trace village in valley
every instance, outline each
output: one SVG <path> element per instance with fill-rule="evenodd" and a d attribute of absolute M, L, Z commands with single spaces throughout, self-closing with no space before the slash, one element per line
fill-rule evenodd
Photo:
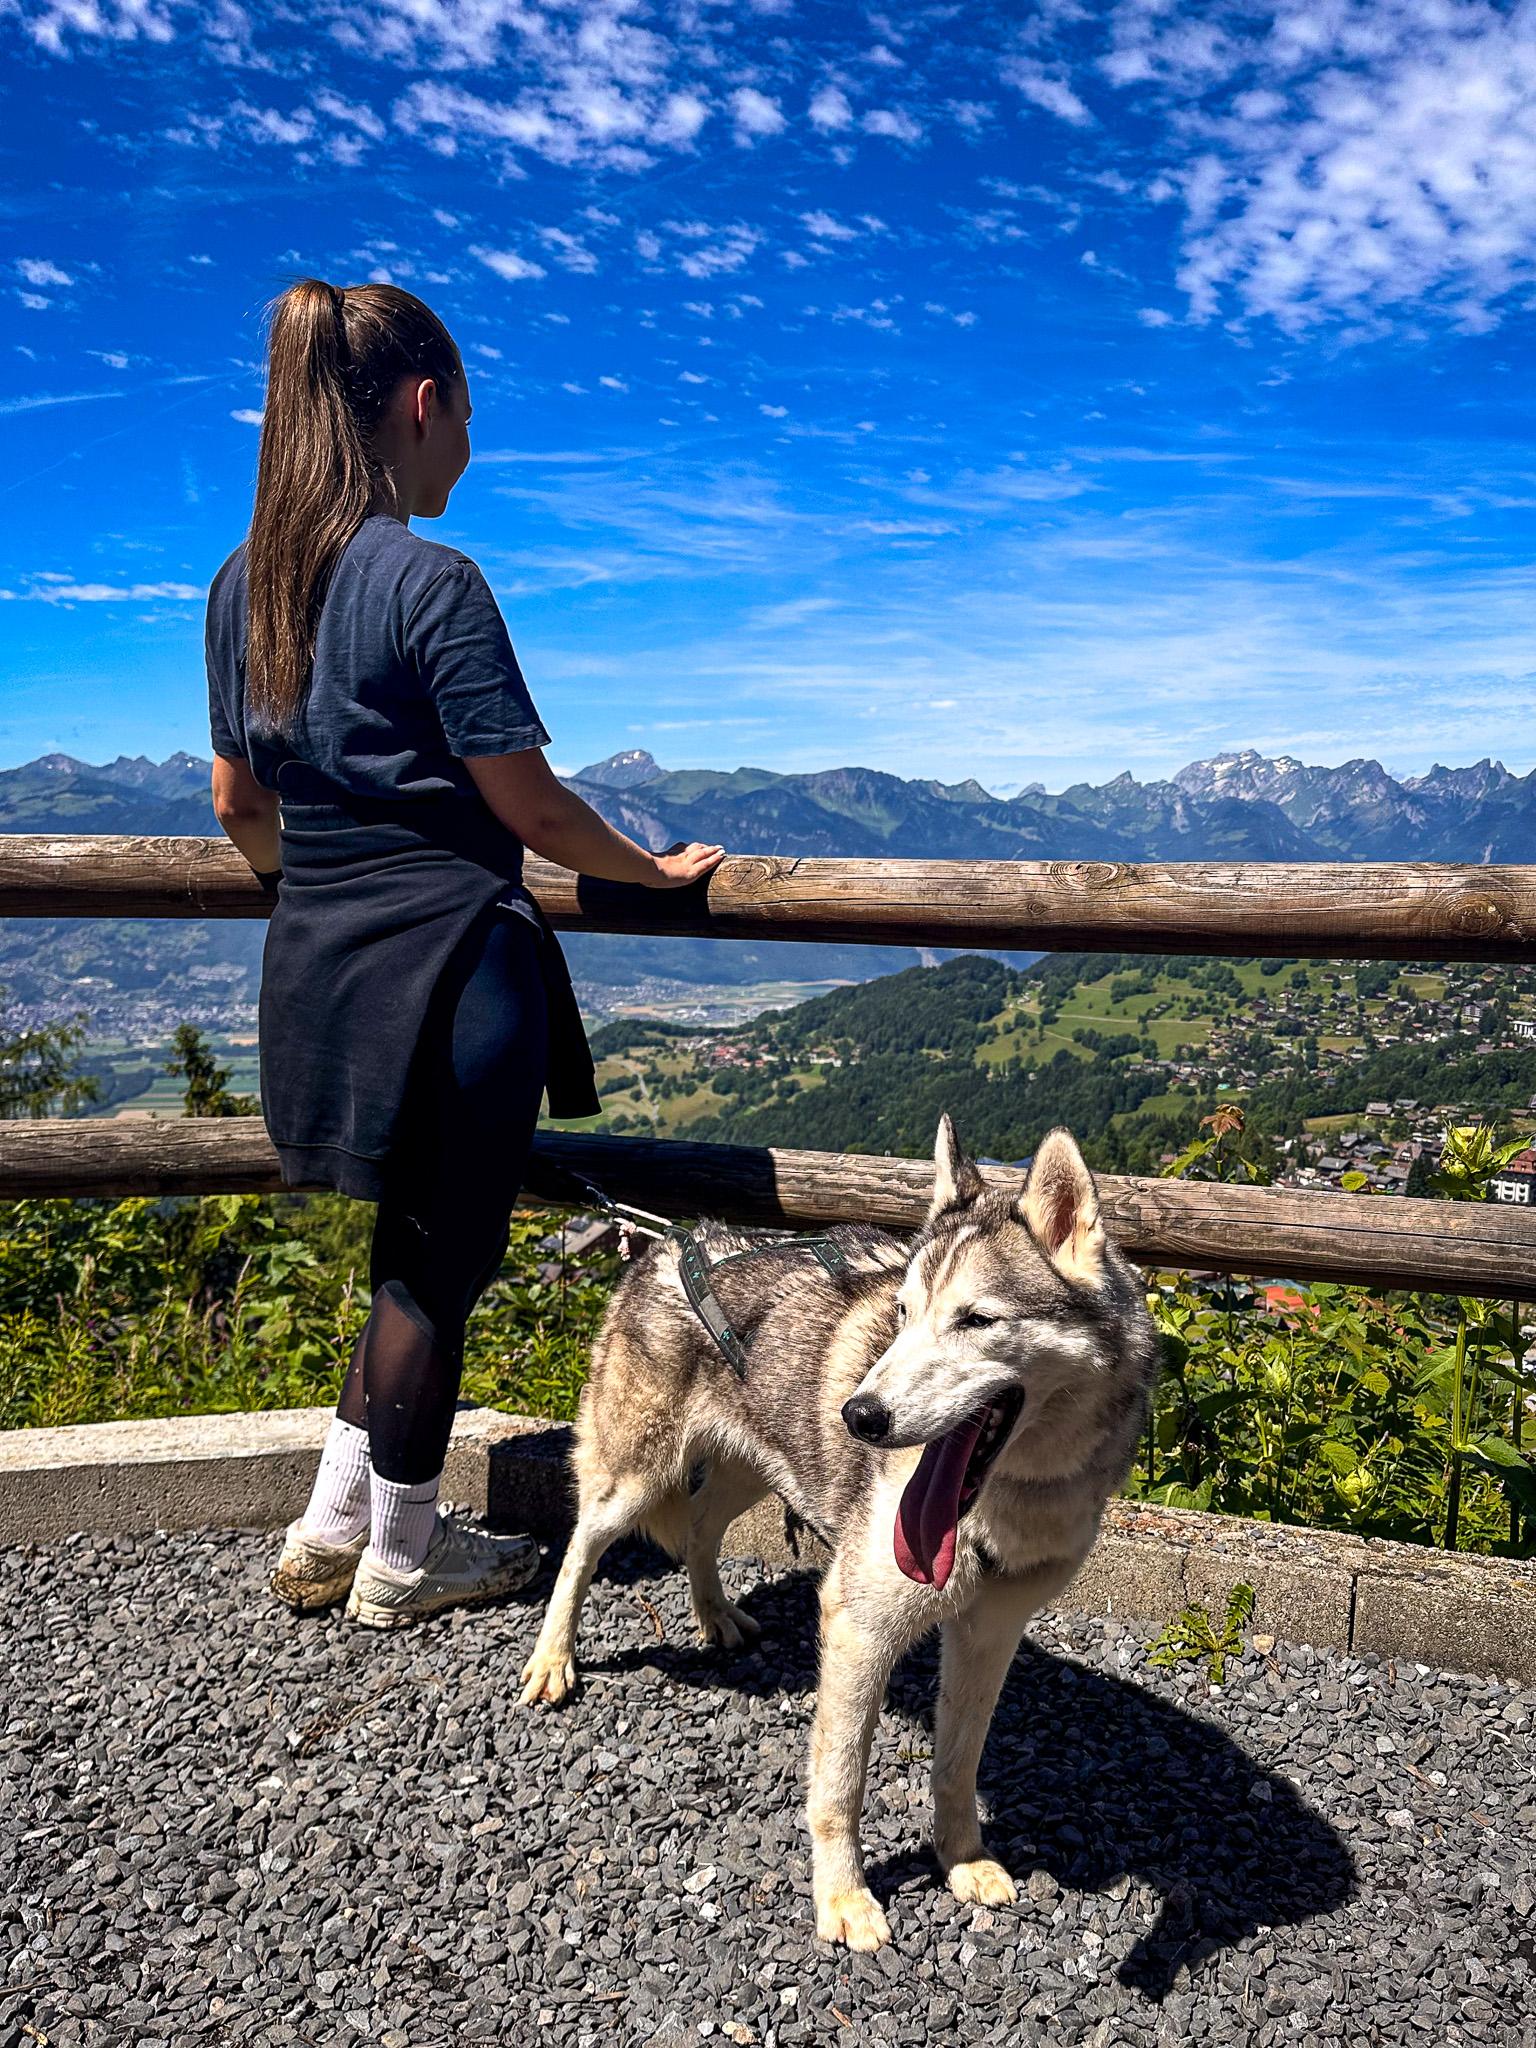
<path fill-rule="evenodd" d="M 1492 1200 L 1536 1205 L 1536 982 L 1522 969 L 1478 966 L 1137 959 L 1131 963 L 1074 956 L 1078 976 L 1065 987 L 1062 956 L 1017 974 L 995 1013 L 976 1017 L 975 1047 L 935 1045 L 933 1031 L 916 1028 L 902 1046 L 898 978 L 865 986 L 858 1006 L 828 997 L 721 1031 L 672 1026 L 665 1035 L 637 1014 L 604 1027 L 600 1075 L 608 1130 L 679 1133 L 728 1111 L 801 1097 L 805 1113 L 833 1074 L 895 1048 L 938 1061 L 969 1055 L 995 1081 L 1033 1084 L 1058 1053 L 1120 1069 L 1135 1099 L 1108 1114 L 1111 1123 L 1162 1115 L 1187 1121 L 1212 1099 L 1293 1104 L 1295 1114 L 1272 1117 L 1273 1134 L 1272 1180 L 1279 1186 L 1399 1194 L 1425 1192 L 1448 1128 L 1491 1124 L 1508 1138 L 1528 1132 L 1532 1142 L 1507 1162 L 1489 1187 Z M 1167 1144 L 1137 1165 L 1154 1173 L 1178 1156 Z M 1423 1078 L 1398 1088 L 1376 1079 L 1397 1069 Z M 860 1040 L 856 1018 L 874 1017 L 872 1036 Z M 881 985 L 892 993 L 887 1005 L 869 999 Z M 820 1010 L 824 1036 L 805 1030 Z"/>

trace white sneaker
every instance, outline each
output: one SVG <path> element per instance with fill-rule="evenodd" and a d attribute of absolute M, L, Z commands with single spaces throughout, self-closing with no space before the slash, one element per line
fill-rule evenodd
<path fill-rule="evenodd" d="M 459 1526 L 447 1504 L 440 1511 L 423 1564 L 413 1572 L 398 1572 L 379 1563 L 369 1551 L 361 1557 L 347 1602 L 346 1618 L 372 1628 L 387 1629 L 404 1626 L 449 1607 L 486 1604 L 518 1590 L 536 1574 L 540 1562 L 537 1546 L 530 1537 L 496 1538 Z"/>
<path fill-rule="evenodd" d="M 338 1603 L 347 1596 L 368 1539 L 367 1527 L 352 1542 L 338 1546 L 305 1534 L 301 1521 L 295 1521 L 286 1530 L 283 1550 L 268 1584 L 275 1597 L 297 1613 L 315 1612 Z"/>

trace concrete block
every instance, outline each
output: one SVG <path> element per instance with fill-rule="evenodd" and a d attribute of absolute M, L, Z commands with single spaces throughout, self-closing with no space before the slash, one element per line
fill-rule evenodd
<path fill-rule="evenodd" d="M 1141 1509 L 1131 1502 L 1112 1502 L 1099 1542 L 1063 1599 L 1071 1605 L 1130 1616 L 1159 1629 L 1193 1603 L 1202 1605 L 1219 1625 L 1234 1586 L 1247 1582 L 1255 1592 L 1253 1628 L 1281 1637 L 1341 1648 L 1348 1646 L 1353 1583 L 1350 1557 L 1328 1543 L 1317 1545 L 1310 1533 L 1222 1517 L 1182 1514 L 1170 1521 L 1169 1511 Z"/>
<path fill-rule="evenodd" d="M 564 1540 L 574 1523 L 575 1485 L 569 1466 L 572 1435 L 569 1425 L 502 1415 L 501 1422 L 512 1425 L 488 1444 L 485 1506 L 486 1518 L 492 1528 L 531 1533 L 545 1540 Z"/>
<path fill-rule="evenodd" d="M 302 1510 L 312 1485 L 316 1461 L 333 1413 L 328 1407 L 0 1432 L 0 1543 L 50 1542 L 75 1532 L 130 1533 L 211 1526 L 280 1527 Z M 507 1437 L 548 1428 L 492 1410 L 464 1409 L 457 1416 L 444 1477 L 443 1495 L 482 1512 L 487 1508 L 491 1449 Z"/>
<path fill-rule="evenodd" d="M 1426 1570 L 1409 1556 L 1396 1570 L 1371 1570 L 1356 1580 L 1353 1651 L 1536 1684 L 1536 1570 L 1515 1560 L 1449 1559 Z M 1482 1568 L 1489 1564 L 1504 1567 L 1491 1573 Z"/>

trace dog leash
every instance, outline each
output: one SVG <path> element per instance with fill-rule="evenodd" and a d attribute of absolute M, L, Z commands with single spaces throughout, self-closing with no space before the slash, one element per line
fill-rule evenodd
<path fill-rule="evenodd" d="M 832 1278 L 848 1272 L 848 1261 L 839 1247 L 826 1236 L 807 1237 L 784 1232 L 713 1259 L 688 1227 L 632 1205 L 617 1202 L 588 1178 L 567 1167 L 568 1176 L 585 1190 L 592 1203 L 619 1224 L 621 1257 L 631 1257 L 631 1241 L 635 1233 L 678 1244 L 679 1270 L 687 1300 L 738 1378 L 745 1380 L 747 1371 L 747 1343 L 733 1327 L 711 1284 L 711 1274 L 727 1263 L 764 1252 L 791 1250 L 810 1252 Z"/>

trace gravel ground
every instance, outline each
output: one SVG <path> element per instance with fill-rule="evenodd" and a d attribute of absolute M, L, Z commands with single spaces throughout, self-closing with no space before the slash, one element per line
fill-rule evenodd
<path fill-rule="evenodd" d="M 0 1743 L 0 2043 L 446 2048 L 500 2044 L 965 2043 L 1536 2043 L 1536 1693 L 1292 1646 L 1230 1664 L 1225 1689 L 1148 1667 L 1138 1632 L 1071 1613 L 1040 1620 L 1010 1679 L 983 1767 L 994 1844 L 1022 1882 L 1017 1909 L 960 1907 L 939 1886 L 923 1848 L 935 1657 L 925 1645 L 897 1673 L 872 1760 L 863 1840 L 896 1943 L 873 1958 L 823 1948 L 813 1936 L 801 1791 L 814 1676 L 814 1592 L 803 1575 L 755 1586 L 748 1566 L 726 1566 L 727 1585 L 765 1624 L 759 1650 L 729 1657 L 694 1649 L 681 1577 L 640 1546 L 613 1554 L 587 1611 L 584 1693 L 573 1710 L 529 1715 L 512 1703 L 549 1574 L 528 1600 L 385 1637 L 276 1609 L 261 1586 L 272 1540 L 224 1534 L 105 1540 L 0 1555 L 0 1619 L 10 1690 Z"/>

